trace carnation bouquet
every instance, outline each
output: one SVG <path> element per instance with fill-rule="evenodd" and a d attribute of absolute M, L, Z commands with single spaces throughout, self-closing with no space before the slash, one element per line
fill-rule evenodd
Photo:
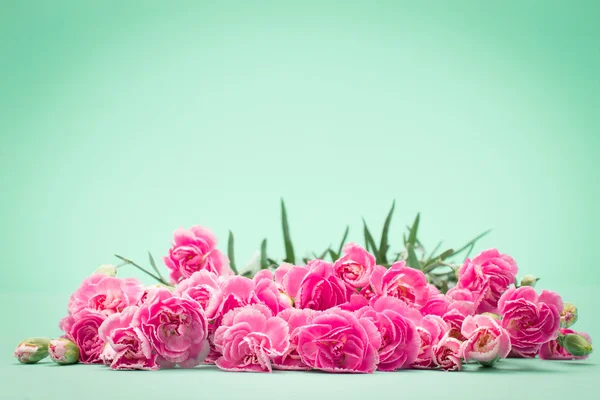
<path fill-rule="evenodd" d="M 285 206 L 282 199 L 281 208 L 285 255 L 280 261 L 267 253 L 267 239 L 262 240 L 260 253 L 250 264 L 238 270 L 234 255 L 234 236 L 230 231 L 226 254 L 218 249 L 216 236 L 208 229 L 201 226 L 175 230 L 171 248 L 163 259 L 169 274 L 167 279 L 149 254 L 149 269 L 119 254 L 120 265 L 103 265 L 85 279 L 71 296 L 67 308 L 69 314 L 58 323 L 65 335 L 55 339 L 36 337 L 25 340 L 15 349 L 15 355 L 21 363 L 36 363 L 48 356 L 58 364 L 104 364 L 115 370 L 157 370 L 167 368 L 190 368 L 203 364 L 212 364 L 224 371 L 320 370 L 328 372 L 365 373 L 413 368 L 460 371 L 467 362 L 489 367 L 507 357 L 571 360 L 588 357 L 592 350 L 590 335 L 570 329 L 577 319 L 577 309 L 553 291 L 535 291 L 536 278 L 526 274 L 519 281 L 517 264 L 513 258 L 492 248 L 470 258 L 476 243 L 487 231 L 457 249 L 440 250 L 441 243 L 428 253 L 419 239 L 419 214 L 404 235 L 403 250 L 392 253 L 389 232 L 394 209 L 393 205 L 384 223 L 380 239 L 377 243 L 364 220 L 364 246 L 347 241 L 348 227 L 337 247 L 331 246 L 310 258 L 296 259 Z M 127 264 L 139 269 L 158 282 L 146 287 L 138 279 L 116 277 Z"/>

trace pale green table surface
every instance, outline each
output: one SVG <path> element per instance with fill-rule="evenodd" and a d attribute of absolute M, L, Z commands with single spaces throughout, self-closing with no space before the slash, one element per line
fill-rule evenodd
<path fill-rule="evenodd" d="M 509 398 L 550 399 L 570 398 L 585 399 L 597 398 L 597 387 L 600 369 L 594 360 L 587 362 L 542 362 L 538 360 L 504 360 L 494 369 L 484 369 L 469 365 L 464 372 L 420 371 L 413 370 L 390 373 L 378 372 L 370 375 L 331 374 L 316 372 L 275 371 L 271 374 L 259 373 L 227 373 L 210 366 L 187 370 L 169 370 L 154 372 L 116 372 L 100 366 L 88 366 L 80 365 L 63 367 L 47 362 L 34 366 L 4 365 L 0 373 L 8 386 L 9 399 L 70 399 L 101 400 L 126 398 L 135 399 L 255 399 L 360 399 L 505 399 Z"/>
<path fill-rule="evenodd" d="M 223 399 L 306 399 L 311 400 L 337 398 L 348 400 L 415 398 L 424 399 L 503 399 L 508 398 L 563 399 L 570 395 L 579 400 L 596 398 L 600 370 L 597 353 L 587 360 L 573 362 L 511 359 L 501 361 L 494 369 L 486 369 L 473 365 L 466 366 L 463 372 L 422 371 L 410 370 L 388 373 L 378 372 L 371 375 L 331 374 L 314 371 L 308 372 L 275 371 L 271 374 L 223 372 L 212 366 L 203 366 L 192 370 L 136 371 L 117 372 L 102 366 L 77 365 L 71 366 L 59 366 L 49 361 L 33 365 L 20 365 L 12 356 L 12 352 L 19 341 L 28 336 L 58 336 L 60 332 L 56 324 L 65 311 L 68 294 L 0 294 L 3 318 L 0 354 L 0 380 L 4 399 L 71 399 L 100 400 L 128 398 L 145 400 L 174 398 Z M 563 294 L 580 305 L 580 320 L 576 325 L 577 329 L 586 330 L 595 338 L 600 330 L 597 322 L 599 302 L 595 296 L 597 289 L 593 287 L 563 289 Z"/>

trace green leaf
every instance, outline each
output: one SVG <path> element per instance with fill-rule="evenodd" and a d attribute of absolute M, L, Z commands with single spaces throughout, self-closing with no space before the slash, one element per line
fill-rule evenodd
<path fill-rule="evenodd" d="M 302 260 L 305 264 L 309 264 L 308 263 L 310 260 L 307 258 L 306 257 L 302 258 Z"/>
<path fill-rule="evenodd" d="M 149 251 L 148 253 L 149 257 L 149 261 L 152 267 L 156 272 L 160 279 L 164 281 L 164 279 L 160 271 L 157 267 L 154 259 L 151 253 Z"/>
<path fill-rule="evenodd" d="M 315 253 L 315 258 L 322 260 L 323 260 L 330 250 L 331 246 L 330 246 L 325 250 L 318 256 Z"/>
<path fill-rule="evenodd" d="M 363 217 L 364 231 L 364 233 L 367 251 L 371 251 L 378 259 L 378 252 L 377 247 L 373 238 L 367 226 L 366 222 Z M 376 261 L 379 262 L 379 260 Z"/>
<path fill-rule="evenodd" d="M 281 200 L 281 213 L 283 234 L 286 254 L 284 261 L 293 264 L 295 263 L 295 258 L 293 246 L 291 240 L 289 227 L 286 210 L 283 198 Z"/>
<path fill-rule="evenodd" d="M 449 249 L 440 254 L 438 258 L 443 261 L 444 260 L 451 256 L 455 254 L 453 249 Z"/>
<path fill-rule="evenodd" d="M 155 275 L 139 265 L 133 261 L 120 255 L 114 254 L 114 256 L 118 258 L 124 262 L 124 263 L 132 265 L 141 271 L 150 276 L 154 279 L 166 285 L 170 284 L 159 276 Z"/>
<path fill-rule="evenodd" d="M 346 241 L 347 237 L 349 233 L 349 226 L 347 226 L 339 247 L 338 252 L 337 250 L 337 255 L 336 260 L 342 253 L 343 247 Z"/>
<path fill-rule="evenodd" d="M 269 258 L 267 258 L 267 260 L 269 264 L 269 265 L 278 266 L 278 262 L 276 260 Z"/>
<path fill-rule="evenodd" d="M 395 207 L 395 200 L 394 200 L 391 208 L 387 216 L 383 227 L 382 232 L 379 249 L 379 257 L 382 263 L 387 265 L 387 252 L 389 248 L 388 242 L 388 236 L 392 217 Z"/>
<path fill-rule="evenodd" d="M 467 253 L 464 258 L 463 263 L 468 259 L 474 248 L 475 244 L 476 243 L 472 243 L 467 252 Z"/>
<path fill-rule="evenodd" d="M 422 270 L 425 272 L 429 272 L 438 267 L 442 265 L 442 262 L 453 255 L 454 255 L 454 250 L 452 249 L 448 249 L 440 254 L 440 255 L 430 259 L 425 262 L 422 266 Z"/>
<path fill-rule="evenodd" d="M 424 247 L 421 242 L 420 242 L 418 238 L 417 237 L 416 242 L 417 247 L 421 248 L 423 251 L 424 253 Z M 409 232 L 410 234 L 411 227 L 407 225 L 406 228 Z"/>
<path fill-rule="evenodd" d="M 263 239 L 263 240 L 261 244 L 260 263 L 261 269 L 265 269 L 268 268 L 269 262 L 268 264 L 267 255 L 267 238 Z"/>
<path fill-rule="evenodd" d="M 330 249 L 328 250 L 330 251 L 328 251 L 331 258 L 334 263 L 339 257 L 339 255 L 335 253 L 336 252 Z"/>
<path fill-rule="evenodd" d="M 420 219 L 420 213 L 418 213 L 411 228 L 409 233 L 408 242 L 414 250 L 415 245 L 417 242 L 417 233 L 419 225 Z"/>
<path fill-rule="evenodd" d="M 233 234 L 231 230 L 229 230 L 228 245 L 228 256 L 230 263 L 231 268 L 237 276 L 238 272 L 235 264 L 234 251 L 234 238 Z"/>
<path fill-rule="evenodd" d="M 439 249 L 443 243 L 443 241 L 440 241 L 432 251 L 429 255 L 428 257 L 428 261 L 434 258 L 435 256 L 435 254 Z"/>
<path fill-rule="evenodd" d="M 492 231 L 491 230 L 491 229 L 488 230 L 482 233 L 469 242 L 458 250 L 454 252 L 453 256 L 457 255 L 464 251 L 468 248 L 473 245 L 480 239 L 485 236 Z"/>
<path fill-rule="evenodd" d="M 409 234 L 408 239 L 405 239 L 405 245 L 407 252 L 407 264 L 411 267 L 417 269 L 422 269 L 421 264 L 416 254 L 415 250 L 415 246 L 418 244 L 417 235 L 420 219 L 420 213 L 418 213 L 413 223 L 413 224 L 409 230 Z"/>
<path fill-rule="evenodd" d="M 408 254 L 407 261 L 408 266 L 417 269 L 421 270 L 421 265 L 415 252 L 413 246 L 409 243 L 408 242 L 406 249 Z"/>

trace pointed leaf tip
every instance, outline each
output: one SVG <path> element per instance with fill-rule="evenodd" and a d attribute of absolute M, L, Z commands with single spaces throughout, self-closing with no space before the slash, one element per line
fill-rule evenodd
<path fill-rule="evenodd" d="M 387 252 L 389 248 L 389 242 L 388 238 L 391 221 L 392 217 L 395 207 L 395 200 L 394 200 L 391 208 L 387 216 L 383 227 L 382 232 L 379 249 L 379 258 L 381 263 L 387 264 Z"/>
<path fill-rule="evenodd" d="M 412 246 L 414 249 L 414 246 L 417 241 L 417 234 L 419 226 L 420 220 L 420 213 L 417 213 L 417 215 L 410 230 L 408 241 Z"/>
<path fill-rule="evenodd" d="M 154 258 L 150 252 L 151 251 L 148 251 L 149 261 L 152 267 L 157 274 L 159 278 L 163 281 L 164 281 L 164 277 L 162 275 L 155 262 Z"/>
<path fill-rule="evenodd" d="M 379 254 L 374 240 L 369 230 L 366 222 L 364 218 L 363 219 L 364 229 L 364 233 L 367 251 L 369 251 L 375 255 L 378 263 L 379 263 Z"/>
<path fill-rule="evenodd" d="M 282 226 L 286 256 L 285 261 L 294 264 L 295 262 L 295 256 L 293 246 L 291 239 L 289 226 L 285 204 L 282 197 L 281 200 L 281 210 Z"/>
<path fill-rule="evenodd" d="M 236 275 L 238 275 L 238 273 L 235 262 L 234 247 L 234 236 L 231 230 L 229 230 L 228 243 L 228 249 L 227 254 L 229 259 L 230 265 L 231 268 Z"/>
<path fill-rule="evenodd" d="M 347 224 L 347 226 L 342 239 L 340 243 L 339 248 L 336 254 L 338 255 L 338 258 L 342 253 L 343 247 L 347 239 L 349 232 L 349 227 Z M 364 222 L 364 219 L 363 220 Z"/>
<path fill-rule="evenodd" d="M 261 246 L 260 259 L 260 263 L 261 269 L 265 269 L 268 268 L 269 262 L 268 263 L 267 252 L 267 240 L 266 238 L 262 240 Z"/>

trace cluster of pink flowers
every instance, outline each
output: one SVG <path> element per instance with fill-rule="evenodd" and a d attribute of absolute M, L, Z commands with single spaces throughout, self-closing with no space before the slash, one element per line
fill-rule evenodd
<path fill-rule="evenodd" d="M 252 278 L 234 275 L 226 256 L 217 249 L 215 236 L 204 227 L 176 230 L 173 246 L 164 260 L 174 287 L 161 286 L 145 287 L 135 279 L 122 279 L 98 273 L 88 277 L 71 297 L 67 316 L 59 323 L 66 337 L 79 347 L 81 363 L 106 363 L 113 369 L 140 369 L 153 370 L 178 366 L 186 369 L 206 362 L 226 371 L 319 370 L 330 372 L 372 373 L 410 368 L 460 370 L 464 363 L 475 362 L 488 366 L 505 357 L 540 357 L 544 359 L 574 358 L 561 346 L 559 336 L 575 332 L 560 326 L 565 307 L 559 295 L 549 291 L 538 293 L 530 286 L 514 287 L 518 267 L 512 258 L 492 248 L 469 260 L 459 269 L 458 284 L 444 295 L 430 283 L 422 271 L 408 267 L 403 260 L 387 268 L 376 264 L 374 257 L 359 245 L 346 243 L 341 258 L 333 263 L 315 259 L 304 265 L 282 264 L 273 271 L 264 268 Z"/>

